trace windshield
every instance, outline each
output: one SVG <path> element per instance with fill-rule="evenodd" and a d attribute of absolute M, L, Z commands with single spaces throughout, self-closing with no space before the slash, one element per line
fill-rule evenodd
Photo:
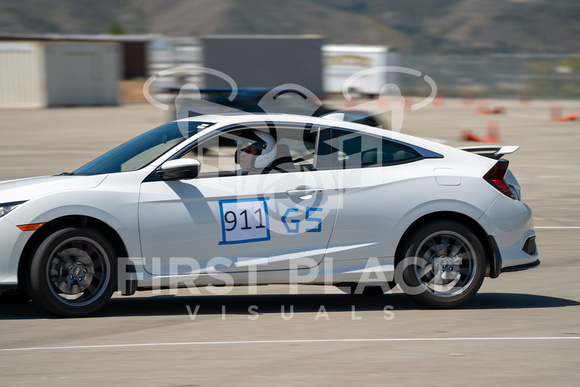
<path fill-rule="evenodd" d="M 91 175 L 133 171 L 140 169 L 147 165 L 180 143 L 194 135 L 198 132 L 214 124 L 213 123 L 196 121 L 183 121 L 179 122 L 171 122 L 158 127 L 147 132 L 119 146 L 97 158 L 73 172 L 75 174 Z"/>

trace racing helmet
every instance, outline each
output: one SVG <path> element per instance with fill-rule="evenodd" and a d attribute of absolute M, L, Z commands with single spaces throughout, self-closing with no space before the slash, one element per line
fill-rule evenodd
<path fill-rule="evenodd" d="M 254 131 L 248 131 L 243 133 L 244 140 L 241 146 L 252 146 L 257 148 L 258 150 L 252 162 L 252 168 L 257 169 L 261 169 L 270 166 L 276 157 L 276 141 L 272 135 L 261 131 L 256 130 Z"/>

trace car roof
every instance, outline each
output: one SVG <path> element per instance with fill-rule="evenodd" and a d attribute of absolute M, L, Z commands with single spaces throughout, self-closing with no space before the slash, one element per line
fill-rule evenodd
<path fill-rule="evenodd" d="M 348 121 L 344 121 L 335 119 L 329 119 L 322 117 L 283 113 L 260 113 L 240 112 L 238 113 L 229 113 L 202 115 L 177 120 L 176 122 L 185 121 L 196 121 L 206 122 L 223 125 L 239 124 L 250 123 L 258 121 L 263 122 L 275 122 L 305 124 L 314 124 L 324 126 L 329 126 L 346 128 L 358 131 L 388 137 L 398 134 L 386 129 L 369 126 Z"/>
<path fill-rule="evenodd" d="M 302 124 L 303 125 L 310 124 L 348 129 L 362 133 L 365 133 L 407 143 L 437 152 L 441 153 L 457 149 L 433 141 L 382 128 L 346 121 L 321 117 L 279 113 L 253 113 L 242 112 L 238 113 L 230 113 L 202 115 L 177 120 L 176 122 L 193 121 L 214 123 L 219 125 L 219 127 L 230 125 L 260 122 L 273 122 Z M 204 135 L 210 133 L 217 128 L 214 125 L 198 133 Z"/>

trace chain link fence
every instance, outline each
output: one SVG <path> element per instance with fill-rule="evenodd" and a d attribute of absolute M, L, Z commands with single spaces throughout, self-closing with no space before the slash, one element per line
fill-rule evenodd
<path fill-rule="evenodd" d="M 451 97 L 471 96 L 475 97 L 498 98 L 516 98 L 527 97 L 555 99 L 580 98 L 580 54 L 564 55 L 495 54 L 486 56 L 452 56 L 430 55 L 401 55 L 399 62 L 400 66 L 416 69 L 432 77 L 437 84 L 439 93 Z M 417 78 L 407 77 L 401 77 L 401 88 L 405 94 L 418 95 L 427 93 L 424 82 Z"/>

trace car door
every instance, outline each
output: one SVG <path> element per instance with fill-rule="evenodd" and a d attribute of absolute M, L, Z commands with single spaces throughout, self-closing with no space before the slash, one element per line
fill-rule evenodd
<path fill-rule="evenodd" d="M 155 275 L 178 275 L 213 267 L 217 261 L 224 272 L 241 272 L 249 270 L 274 270 L 287 269 L 300 258 L 300 266 L 316 266 L 324 256 L 336 216 L 338 197 L 335 180 L 330 170 L 316 170 L 314 163 L 314 150 L 319 131 L 311 128 L 286 126 L 270 127 L 256 124 L 229 128 L 205 139 L 177 156 L 197 158 L 201 163 L 200 175 L 195 179 L 172 181 L 150 179 L 142 183 L 139 208 L 139 221 L 142 249 L 147 271 Z M 247 173 L 240 171 L 236 158 L 236 142 L 240 142 L 240 134 L 248 130 L 274 131 L 277 138 L 277 156 L 274 162 L 278 167 Z"/>

